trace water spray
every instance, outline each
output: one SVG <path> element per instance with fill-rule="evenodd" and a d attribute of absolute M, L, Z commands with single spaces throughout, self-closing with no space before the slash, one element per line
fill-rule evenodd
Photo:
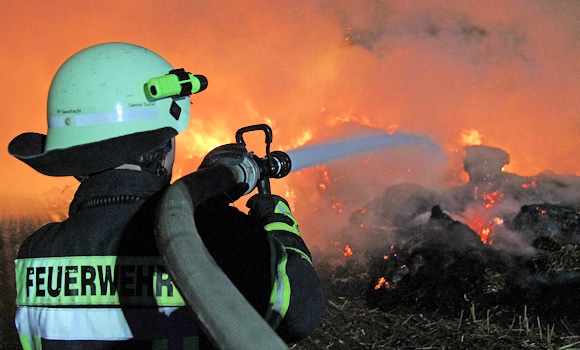
<path fill-rule="evenodd" d="M 424 146 L 431 150 L 442 153 L 440 147 L 427 138 L 421 136 L 401 133 L 399 134 L 390 134 L 382 132 L 367 135 L 338 140 L 316 145 L 300 147 L 294 150 L 288 151 L 289 158 L 292 159 L 292 171 L 296 171 L 313 166 L 327 163 L 336 160 L 362 153 L 380 149 L 393 148 L 399 146 Z"/>
<path fill-rule="evenodd" d="M 246 182 L 249 187 L 245 194 L 249 194 L 257 187 L 260 193 L 270 194 L 270 178 L 283 178 L 291 172 L 370 151 L 399 146 L 422 146 L 435 151 L 441 151 L 440 147 L 425 137 L 409 134 L 389 134 L 380 132 L 326 143 L 312 146 L 307 146 L 286 152 L 278 151 L 270 151 L 273 136 L 271 128 L 265 124 L 259 124 L 241 128 L 235 133 L 236 143 L 244 152 L 243 159 L 234 165 L 227 163 L 228 151 L 216 152 L 215 164 L 225 165 L 233 172 L 238 183 Z M 253 131 L 263 131 L 265 135 L 266 154 L 262 159 L 252 152 L 246 150 L 246 144 L 243 138 L 244 134 Z"/>

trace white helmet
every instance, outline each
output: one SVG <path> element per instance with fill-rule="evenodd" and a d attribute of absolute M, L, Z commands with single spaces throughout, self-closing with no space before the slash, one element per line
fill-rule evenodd
<path fill-rule="evenodd" d="M 182 69 L 174 69 L 166 60 L 146 48 L 126 43 L 105 43 L 86 48 L 71 57 L 60 67 L 51 84 L 48 97 L 48 135 L 26 133 L 18 136 L 9 144 L 9 153 L 44 174 L 54 176 L 85 175 L 108 169 L 125 163 L 153 149 L 185 129 L 189 122 L 189 95 L 203 90 L 208 86 L 205 77 L 186 72 Z"/>

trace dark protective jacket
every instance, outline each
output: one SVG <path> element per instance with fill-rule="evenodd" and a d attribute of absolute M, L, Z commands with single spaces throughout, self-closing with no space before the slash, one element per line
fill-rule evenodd
<path fill-rule="evenodd" d="M 17 304 L 16 325 L 24 348 L 63 349 L 69 348 L 90 349 L 128 348 L 151 349 L 191 349 L 211 347 L 198 330 L 177 289 L 170 280 L 159 257 L 154 235 L 155 208 L 167 183 L 157 176 L 132 170 L 111 170 L 92 177 L 82 182 L 71 204 L 67 221 L 46 225 L 25 240 L 16 259 Z M 289 251 L 271 234 L 267 234 L 253 218 L 230 207 L 210 201 L 196 212 L 196 223 L 201 236 L 218 263 L 246 298 L 276 329 L 285 340 L 294 341 L 304 337 L 313 331 L 324 308 L 318 279 L 311 266 L 304 263 L 310 255 L 300 238 L 296 242 L 302 255 Z M 273 292 L 274 288 L 280 289 L 279 279 L 271 274 L 278 272 L 281 265 L 289 288 L 281 294 Z M 281 308 L 272 307 L 280 303 L 286 305 Z M 287 295 L 277 301 L 276 295 Z"/>

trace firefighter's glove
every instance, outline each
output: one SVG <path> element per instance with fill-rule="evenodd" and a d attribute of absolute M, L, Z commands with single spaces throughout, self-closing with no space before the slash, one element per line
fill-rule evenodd
<path fill-rule="evenodd" d="M 207 168 L 220 165 L 231 168 L 241 164 L 243 160 L 249 153 L 243 144 L 236 143 L 234 144 L 228 144 L 216 147 L 205 156 L 199 167 L 199 169 Z M 246 183 L 239 183 L 234 186 L 223 193 L 215 197 L 210 200 L 211 205 L 227 205 L 236 201 L 249 189 L 249 185 Z"/>
<path fill-rule="evenodd" d="M 250 209 L 249 214 L 258 218 L 264 227 L 267 232 L 282 231 L 290 232 L 300 237 L 300 232 L 296 221 L 290 210 L 289 206 L 286 200 L 279 196 L 268 194 L 256 194 L 249 199 L 246 206 Z"/>
<path fill-rule="evenodd" d="M 199 167 L 199 169 L 206 168 L 218 165 L 222 165 L 228 167 L 233 167 L 241 164 L 244 159 L 249 153 L 243 144 L 235 143 L 233 144 L 228 144 L 217 147 L 208 153 L 204 158 L 202 162 Z"/>

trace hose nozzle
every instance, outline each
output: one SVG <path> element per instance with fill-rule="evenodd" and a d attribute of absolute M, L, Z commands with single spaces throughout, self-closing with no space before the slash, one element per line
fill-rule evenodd
<path fill-rule="evenodd" d="M 291 159 L 285 152 L 279 151 L 270 152 L 270 145 L 272 141 L 272 130 L 267 124 L 259 124 L 239 129 L 236 133 L 236 142 L 245 147 L 246 145 L 242 135 L 246 132 L 260 130 L 265 132 L 266 154 L 262 159 L 250 152 L 252 164 L 256 164 L 251 171 L 248 167 L 245 171 L 246 173 L 246 178 L 254 177 L 254 174 L 259 174 L 256 183 L 249 183 L 250 189 L 246 194 L 250 192 L 257 186 L 260 193 L 270 193 L 270 189 L 269 178 L 282 178 L 289 174 L 291 167 Z"/>

